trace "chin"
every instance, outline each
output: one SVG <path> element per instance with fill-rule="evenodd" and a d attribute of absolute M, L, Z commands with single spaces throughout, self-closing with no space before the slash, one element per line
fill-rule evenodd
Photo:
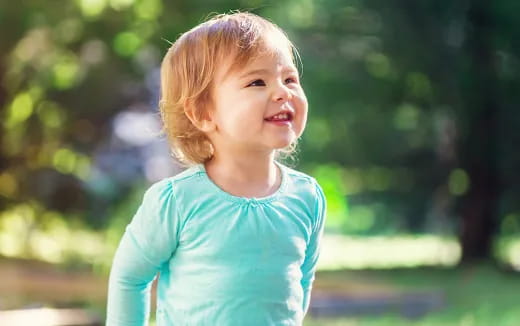
<path fill-rule="evenodd" d="M 295 140 L 285 140 L 287 141 L 282 141 L 275 143 L 272 144 L 272 148 L 275 149 L 282 149 L 287 147 L 291 145 L 294 141 Z"/>
<path fill-rule="evenodd" d="M 296 134 L 292 131 L 289 132 L 282 135 L 278 135 L 278 137 L 268 137 L 271 139 L 267 140 L 266 146 L 267 144 L 269 148 L 275 149 L 281 149 L 285 148 L 289 146 L 297 140 Z"/>

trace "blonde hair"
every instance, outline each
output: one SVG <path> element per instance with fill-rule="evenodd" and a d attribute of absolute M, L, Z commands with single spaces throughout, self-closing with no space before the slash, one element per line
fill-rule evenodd
<path fill-rule="evenodd" d="M 191 122 L 185 113 L 186 101 L 191 100 L 194 108 L 194 116 L 200 120 L 205 114 L 211 99 L 211 89 L 217 65 L 225 59 L 234 56 L 233 64 L 229 70 L 241 68 L 255 58 L 269 51 L 277 51 L 266 46 L 269 36 L 273 36 L 288 50 L 295 65 L 295 56 L 299 59 L 298 52 L 286 35 L 277 25 L 263 18 L 249 12 L 234 12 L 230 14 L 219 14 L 202 23 L 183 34 L 171 45 L 161 64 L 161 97 L 159 103 L 160 112 L 163 123 L 162 133 L 166 133 L 174 157 L 183 165 L 187 166 L 205 162 L 212 157 L 214 150 L 209 138 Z M 296 153 L 298 138 L 293 143 L 286 147 L 275 151 L 275 159 L 289 157 Z"/>

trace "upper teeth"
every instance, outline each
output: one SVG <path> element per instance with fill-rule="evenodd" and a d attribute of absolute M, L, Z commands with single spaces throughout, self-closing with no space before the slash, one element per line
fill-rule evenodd
<path fill-rule="evenodd" d="M 287 120 L 289 117 L 290 116 L 286 113 L 283 113 L 276 115 L 269 119 L 277 119 L 278 121 L 278 119 L 282 120 L 280 119 Z"/>

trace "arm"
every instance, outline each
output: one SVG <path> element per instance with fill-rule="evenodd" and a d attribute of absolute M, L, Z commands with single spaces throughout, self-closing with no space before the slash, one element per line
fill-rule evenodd
<path fill-rule="evenodd" d="M 316 192 L 315 217 L 314 215 L 315 220 L 309 242 L 307 246 L 305 260 L 301 267 L 302 273 L 302 278 L 301 282 L 304 294 L 303 305 L 303 315 L 305 316 L 308 310 L 310 301 L 311 291 L 315 275 L 316 264 L 320 254 L 320 245 L 326 217 L 326 200 L 322 189 L 316 181 Z"/>
<path fill-rule="evenodd" d="M 177 245 L 177 239 L 178 221 L 175 206 L 175 200 L 171 184 L 168 180 L 163 180 L 151 186 L 145 193 L 141 204 L 131 222 L 127 227 L 116 252 L 110 274 L 108 288 L 107 313 L 106 326 L 140 326 L 147 325 L 150 311 L 150 291 L 152 282 L 162 264 L 170 259 Z"/>

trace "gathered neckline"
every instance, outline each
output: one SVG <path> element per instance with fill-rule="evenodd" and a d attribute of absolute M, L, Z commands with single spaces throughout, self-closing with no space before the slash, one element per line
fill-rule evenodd
<path fill-rule="evenodd" d="M 270 202 L 274 200 L 285 191 L 287 180 L 287 172 L 284 165 L 276 161 L 273 162 L 280 168 L 281 181 L 280 185 L 277 190 L 273 193 L 267 196 L 261 197 L 248 197 L 236 196 L 229 193 L 218 186 L 209 176 L 203 163 L 200 163 L 195 166 L 200 175 L 216 192 L 219 196 L 227 200 L 240 203 L 249 204 L 258 204 Z"/>

